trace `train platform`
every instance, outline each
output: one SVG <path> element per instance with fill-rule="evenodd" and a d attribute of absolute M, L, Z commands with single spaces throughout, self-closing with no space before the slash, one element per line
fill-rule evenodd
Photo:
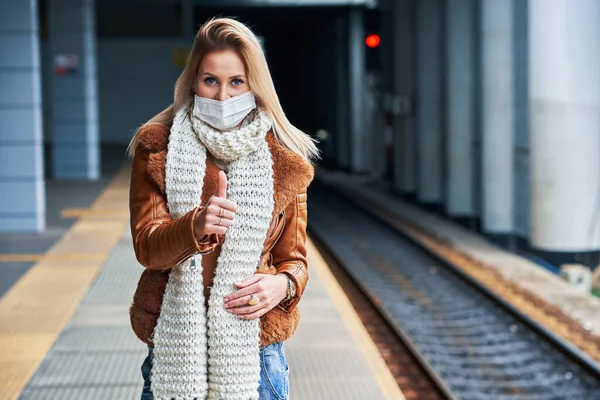
<path fill-rule="evenodd" d="M 15 269 L 14 278 L 6 284 L 0 299 L 0 400 L 104 400 L 139 399 L 143 385 L 140 368 L 148 349 L 136 338 L 129 326 L 128 308 L 142 268 L 135 259 L 129 232 L 127 202 L 128 196 L 129 170 L 126 164 L 110 181 L 106 179 L 104 188 L 82 195 L 85 185 L 63 185 L 53 196 L 48 218 L 73 218 L 41 238 L 0 236 L 0 263 Z M 309 267 L 311 278 L 301 303 L 302 321 L 295 336 L 284 345 L 290 366 L 291 399 L 370 399 L 405 399 L 390 371 L 343 291 L 314 245 L 309 239 Z M 78 197 L 80 201 L 70 204 L 69 200 Z M 91 200 L 90 193 L 98 196 Z"/>
<path fill-rule="evenodd" d="M 481 284 L 510 305 L 546 328 L 548 332 L 567 341 L 596 362 L 600 362 L 600 299 L 575 287 L 547 269 L 523 257 L 499 247 L 482 235 L 467 229 L 439 215 L 429 212 L 394 195 L 386 184 L 367 176 L 359 176 L 337 171 L 333 172 L 320 169 L 318 176 L 320 180 L 334 188 L 367 212 L 387 221 L 393 227 L 437 256 L 450 262 L 468 276 Z"/>

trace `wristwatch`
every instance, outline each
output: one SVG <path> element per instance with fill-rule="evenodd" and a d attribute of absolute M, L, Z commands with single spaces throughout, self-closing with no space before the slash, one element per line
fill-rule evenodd
<path fill-rule="evenodd" d="M 294 281 L 291 278 L 288 274 L 284 273 L 288 280 L 287 285 L 287 292 L 286 298 L 282 299 L 282 303 L 284 303 L 292 299 L 295 295 L 296 289 Z"/>

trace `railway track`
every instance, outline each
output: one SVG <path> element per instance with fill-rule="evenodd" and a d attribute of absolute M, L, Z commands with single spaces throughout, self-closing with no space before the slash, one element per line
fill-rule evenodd
<path fill-rule="evenodd" d="M 341 280 L 370 332 L 374 332 L 374 339 L 404 392 L 416 399 L 513 400 L 521 399 L 542 400 L 600 400 L 600 368 L 597 363 L 508 304 L 446 261 L 436 257 L 381 220 L 367 213 L 332 188 L 320 182 L 311 185 L 309 221 L 310 232 L 316 243 L 334 261 L 334 272 Z"/>
<path fill-rule="evenodd" d="M 445 398 L 436 385 L 414 356 L 411 351 L 396 334 L 393 328 L 369 298 L 356 284 L 348 273 L 329 252 L 327 245 L 311 234 L 313 242 L 347 296 L 379 351 L 407 400 L 441 400 Z"/>

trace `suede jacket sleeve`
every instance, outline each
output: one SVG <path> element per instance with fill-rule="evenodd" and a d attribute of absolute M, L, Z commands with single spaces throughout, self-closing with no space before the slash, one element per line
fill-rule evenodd
<path fill-rule="evenodd" d="M 294 282 L 296 287 L 296 293 L 294 297 L 287 302 L 280 305 L 281 308 L 288 312 L 292 311 L 299 301 L 305 289 L 308 279 L 306 251 L 307 227 L 307 193 L 304 191 L 296 196 L 285 208 L 286 223 L 283 232 L 271 251 L 273 259 L 273 265 L 276 269 L 278 273 L 284 273 L 289 275 Z"/>
<path fill-rule="evenodd" d="M 194 233 L 193 224 L 196 214 L 201 211 L 202 207 L 196 207 L 180 218 L 174 220 L 168 211 L 165 197 L 149 176 L 147 168 L 150 151 L 140 145 L 134 157 L 131 176 L 129 204 L 130 208 L 130 224 L 135 254 L 139 263 L 149 269 L 158 270 L 168 269 L 197 253 L 207 253 L 213 250 L 219 242 L 216 235 L 206 236 L 198 241 Z"/>

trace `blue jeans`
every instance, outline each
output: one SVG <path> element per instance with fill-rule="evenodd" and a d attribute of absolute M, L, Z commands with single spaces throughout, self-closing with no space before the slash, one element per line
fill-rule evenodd
<path fill-rule="evenodd" d="M 283 342 L 279 342 L 261 348 L 260 352 L 261 372 L 260 370 L 259 397 L 260 400 L 288 400 L 289 396 L 289 371 L 283 348 Z M 148 355 L 144 361 L 141 368 L 144 384 L 141 400 L 155 400 L 151 391 L 150 373 L 152 366 L 153 350 L 150 346 Z"/>

